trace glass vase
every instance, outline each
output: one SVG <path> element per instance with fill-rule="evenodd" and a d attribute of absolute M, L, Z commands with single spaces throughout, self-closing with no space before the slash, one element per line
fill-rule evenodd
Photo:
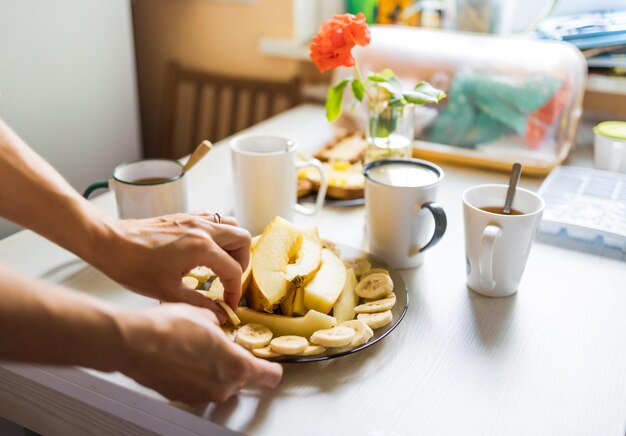
<path fill-rule="evenodd" d="M 412 149 L 414 133 L 414 117 L 413 105 L 406 105 L 398 107 L 384 105 L 373 105 L 369 107 L 368 120 L 366 162 L 389 158 L 407 158 L 412 156 Z"/>

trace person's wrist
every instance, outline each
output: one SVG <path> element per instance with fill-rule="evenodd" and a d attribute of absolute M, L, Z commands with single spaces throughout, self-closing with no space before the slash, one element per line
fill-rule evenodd
<path fill-rule="evenodd" d="M 120 335 L 119 353 L 120 358 L 118 370 L 126 374 L 132 374 L 136 369 L 142 365 L 143 356 L 150 353 L 151 349 L 155 348 L 154 333 L 158 329 L 154 321 L 144 310 L 126 310 L 121 312 L 116 316 L 116 321 Z"/>
<path fill-rule="evenodd" d="M 90 221 L 90 227 L 87 233 L 87 250 L 81 257 L 89 263 L 113 278 L 116 278 L 116 270 L 122 262 L 120 258 L 121 240 L 122 241 L 120 219 L 102 214 L 94 216 Z"/>

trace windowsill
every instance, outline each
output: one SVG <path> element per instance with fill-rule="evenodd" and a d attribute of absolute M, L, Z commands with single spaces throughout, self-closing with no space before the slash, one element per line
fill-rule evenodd
<path fill-rule="evenodd" d="M 309 61 L 309 50 L 308 45 L 305 44 L 292 39 L 282 38 L 261 38 L 259 48 L 261 54 L 279 57 L 289 59 L 305 60 Z"/>

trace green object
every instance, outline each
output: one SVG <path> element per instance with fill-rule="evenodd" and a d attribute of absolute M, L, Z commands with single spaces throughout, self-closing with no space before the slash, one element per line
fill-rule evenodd
<path fill-rule="evenodd" d="M 555 77 L 546 75 L 510 76 L 462 71 L 455 78 L 451 86 L 448 105 L 443 109 L 427 132 L 428 138 L 434 142 L 469 148 L 473 148 L 478 144 L 489 142 L 506 135 L 513 134 L 522 136 L 526 134 L 528 116 L 545 105 L 561 86 L 561 80 Z"/>
<path fill-rule="evenodd" d="M 599 124 L 594 127 L 593 131 L 609 138 L 620 140 L 626 140 L 626 122 L 620 121 L 607 121 Z"/>
<path fill-rule="evenodd" d="M 362 11 L 366 17 L 366 24 L 375 24 L 376 20 L 377 0 L 347 0 L 346 4 L 348 12 L 355 15 Z"/>
<path fill-rule="evenodd" d="M 409 104 L 419 104 L 436 103 L 445 98 L 447 93 L 433 87 L 426 82 L 419 82 L 412 91 L 404 92 L 402 85 L 391 69 L 386 69 L 378 73 L 371 73 L 363 83 L 357 65 L 355 65 L 356 78 L 350 77 L 344 79 L 336 85 L 329 88 L 326 103 L 326 113 L 328 121 L 333 121 L 340 115 L 343 102 L 343 92 L 350 82 L 353 94 L 357 100 L 362 101 L 365 94 L 370 90 L 377 95 L 368 94 L 368 102 L 370 106 L 378 106 L 403 107 Z"/>
<path fill-rule="evenodd" d="M 352 79 L 345 79 L 340 82 L 336 85 L 329 88 L 326 104 L 326 113 L 328 121 L 333 121 L 338 118 L 341 112 L 342 107 L 343 95 L 344 90 L 348 84 Z"/>

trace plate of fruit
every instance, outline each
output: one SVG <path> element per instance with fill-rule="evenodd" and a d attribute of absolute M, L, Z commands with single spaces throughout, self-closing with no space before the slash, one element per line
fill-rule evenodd
<path fill-rule="evenodd" d="M 218 278 L 213 278 L 209 269 L 201 266 L 193 270 L 183 280 L 189 286 L 220 304 L 228 314 L 228 323 L 222 327 L 227 336 L 256 356 L 277 362 L 300 363 L 327 360 L 358 352 L 380 341 L 400 323 L 408 308 L 408 293 L 402 277 L 378 258 L 355 248 L 337 245 L 320 237 L 316 229 L 302 229 L 277 216 L 252 243 L 250 264 L 242 277 L 242 298 L 235 312 L 223 302 L 223 287 Z"/>

